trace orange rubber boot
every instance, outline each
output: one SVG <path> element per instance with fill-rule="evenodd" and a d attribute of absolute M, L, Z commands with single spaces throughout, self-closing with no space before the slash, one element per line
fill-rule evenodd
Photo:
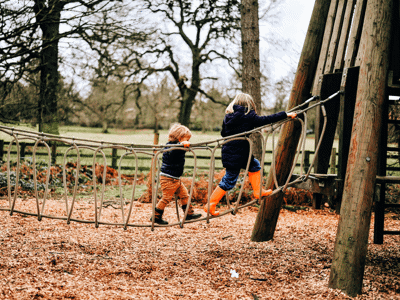
<path fill-rule="evenodd" d="M 251 184 L 253 189 L 253 193 L 255 198 L 258 199 L 260 198 L 259 195 L 261 179 L 261 175 L 260 171 L 256 171 L 258 172 L 248 172 L 249 178 L 249 180 Z M 266 190 L 262 189 L 262 197 L 270 195 L 272 192 L 272 190 L 270 189 Z"/>
<path fill-rule="evenodd" d="M 218 216 L 219 214 L 220 213 L 215 211 L 216 207 L 216 206 L 225 194 L 226 192 L 218 186 L 217 186 L 210 198 L 210 209 L 209 213 L 213 216 Z M 208 212 L 208 204 L 206 204 L 203 211 Z"/>

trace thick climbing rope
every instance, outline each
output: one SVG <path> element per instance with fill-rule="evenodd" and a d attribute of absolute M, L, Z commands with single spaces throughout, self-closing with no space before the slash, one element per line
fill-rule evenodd
<path fill-rule="evenodd" d="M 11 216 L 15 213 L 36 216 L 40 222 L 44 218 L 66 220 L 69 225 L 71 221 L 85 223 L 94 223 L 96 228 L 100 225 L 114 225 L 121 226 L 125 229 L 130 226 L 135 227 L 155 227 L 178 226 L 183 227 L 185 223 L 204 221 L 209 222 L 211 218 L 217 218 L 230 214 L 236 214 L 238 210 L 255 204 L 261 200 L 256 199 L 241 205 L 240 202 L 245 185 L 242 183 L 236 202 L 231 204 L 227 197 L 227 209 L 216 216 L 211 216 L 208 212 L 205 217 L 194 220 L 186 220 L 192 198 L 197 170 L 197 163 L 196 150 L 206 150 L 210 152 L 210 158 L 209 177 L 207 193 L 207 206 L 210 206 L 210 196 L 212 192 L 215 169 L 215 152 L 224 144 L 234 140 L 245 140 L 249 142 L 250 152 L 246 168 L 243 177 L 247 176 L 253 150 L 253 142 L 249 139 L 250 134 L 259 134 L 262 138 L 262 153 L 265 153 L 268 138 L 272 133 L 272 149 L 275 149 L 275 143 L 274 132 L 284 124 L 293 120 L 289 118 L 275 123 L 266 125 L 252 130 L 231 136 L 201 143 L 193 144 L 188 148 L 178 146 L 165 149 L 167 145 L 150 145 L 117 143 L 74 138 L 35 132 L 4 126 L 0 126 L 0 131 L 9 135 L 12 139 L 8 146 L 7 161 L 7 191 L 8 207 L 0 207 L 0 210 L 9 211 Z M 274 180 L 275 188 L 270 196 L 284 191 L 297 183 L 307 180 L 314 165 L 327 124 L 327 116 L 324 104 L 339 95 L 340 90 L 324 100 L 318 101 L 312 105 L 308 106 L 310 102 L 318 100 L 318 97 L 312 97 L 300 105 L 293 108 L 288 112 L 296 112 L 301 125 L 301 135 L 293 164 L 286 182 L 281 184 L 277 182 L 274 151 L 272 155 L 271 171 Z M 160 168 L 160 155 L 166 151 L 177 150 L 191 152 L 194 158 L 194 166 L 187 208 L 182 217 L 179 215 L 178 202 L 175 201 L 177 216 L 177 222 L 166 225 L 159 225 L 154 223 L 155 210 L 159 185 L 158 179 Z M 120 158 L 118 168 L 118 178 L 120 193 L 121 223 L 113 223 L 102 221 L 101 216 L 104 203 L 107 165 L 105 152 L 106 149 L 118 149 L 127 151 Z M 65 208 L 65 215 L 61 216 L 48 215 L 44 213 L 49 192 L 50 169 L 51 163 L 51 151 L 49 143 L 58 142 L 71 145 L 65 152 L 62 165 Z M 135 195 L 138 173 L 138 154 L 147 155 L 152 157 L 151 173 L 152 217 L 148 223 L 140 224 L 130 222 Z M 93 151 L 93 183 L 94 205 L 94 220 L 85 220 L 72 217 L 78 192 L 79 172 L 81 166 L 80 149 Z M 20 159 L 20 142 L 29 140 L 34 142 L 32 153 L 34 191 L 36 202 L 36 212 L 29 212 L 16 209 L 16 203 L 18 198 L 19 178 L 21 172 Z M 303 165 L 305 148 L 307 121 L 307 111 L 316 107 L 320 107 L 323 115 L 323 125 L 320 138 L 315 150 L 315 154 L 306 174 L 303 174 Z M 133 155 L 135 160 L 135 170 L 132 195 L 126 214 L 124 208 L 125 203 L 122 191 L 121 168 L 123 159 Z M 47 151 L 48 158 L 44 192 L 41 200 L 39 196 L 36 166 L 36 154 L 39 144 L 43 144 Z M 68 190 L 66 178 L 66 165 L 68 152 L 76 150 L 77 160 L 75 175 L 75 182 L 72 194 L 72 200 L 68 200 Z M 95 169 L 98 154 L 102 157 L 104 166 L 100 198 L 98 197 L 97 180 Z M 11 175 L 11 148 L 15 142 L 17 150 L 14 193 L 12 193 Z M 301 152 L 300 176 L 292 182 L 291 178 Z M 261 172 L 263 172 L 264 160 L 264 155 L 261 160 Z M 266 137 L 261 133 L 266 130 Z M 303 119 L 298 117 L 303 114 Z M 259 193 L 261 194 L 262 182 Z"/>

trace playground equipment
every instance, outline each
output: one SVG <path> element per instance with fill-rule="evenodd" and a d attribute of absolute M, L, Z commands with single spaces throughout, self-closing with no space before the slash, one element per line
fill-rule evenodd
<path fill-rule="evenodd" d="M 216 150 L 229 141 L 240 139 L 248 141 L 250 145 L 250 155 L 244 177 L 247 176 L 253 146 L 249 134 L 261 134 L 263 141 L 263 151 L 265 152 L 268 138 L 272 135 L 272 144 L 274 148 L 274 132 L 285 123 L 293 120 L 289 118 L 282 121 L 229 137 L 196 144 L 191 144 L 191 148 L 175 147 L 165 149 L 166 145 L 118 144 L 59 136 L 0 126 L 0 131 L 10 136 L 12 140 L 8 145 L 7 158 L 7 175 L 8 207 L 2 207 L 0 210 L 10 211 L 10 214 L 17 213 L 37 216 L 39 221 L 43 218 L 53 218 L 66 220 L 69 225 L 70 221 L 89 223 L 93 223 L 97 228 L 100 224 L 122 226 L 125 230 L 128 226 L 149 227 L 153 230 L 159 226 L 178 226 L 183 227 L 185 223 L 195 222 L 217 218 L 208 214 L 204 217 L 199 219 L 186 221 L 187 209 L 181 219 L 179 215 L 178 204 L 176 200 L 178 222 L 167 225 L 158 225 L 153 222 L 139 223 L 132 221 L 132 209 L 135 198 L 135 191 L 138 175 L 138 154 L 144 154 L 152 157 L 150 184 L 152 200 L 152 213 L 154 217 L 159 189 L 157 178 L 160 170 L 160 157 L 163 152 L 178 149 L 191 152 L 194 158 L 194 166 L 190 191 L 189 205 L 192 199 L 193 189 L 197 171 L 197 164 L 196 151 L 210 151 L 210 160 L 208 190 L 208 203 L 213 187 L 213 181 L 215 169 L 215 156 Z M 105 149 L 118 149 L 126 151 L 119 160 L 118 169 L 120 197 L 120 223 L 109 223 L 102 220 L 101 215 L 105 198 L 104 194 L 107 175 L 107 162 L 105 154 Z M 94 220 L 84 220 L 74 217 L 74 207 L 77 197 L 81 164 L 80 151 L 89 149 L 93 154 L 92 172 L 93 176 Z M 45 213 L 49 192 L 49 182 L 52 162 L 51 147 L 56 143 L 61 143 L 69 145 L 64 154 L 62 166 L 65 210 L 63 215 L 50 215 Z M 18 209 L 18 195 L 21 166 L 20 145 L 27 140 L 34 141 L 32 152 L 32 162 L 35 200 L 36 204 L 36 212 L 23 211 Z M 129 156 L 134 156 L 135 160 L 133 190 L 126 210 L 126 203 L 122 191 L 121 168 L 123 161 Z M 299 119 L 302 126 L 302 139 L 297 150 L 296 161 L 300 158 L 300 154 L 304 154 L 307 123 L 307 111 L 321 106 L 326 120 L 324 105 L 337 96 L 339 91 L 329 97 L 304 109 L 298 107 L 294 109 L 305 120 Z M 47 168 L 43 196 L 39 195 L 38 188 L 36 156 L 39 145 L 43 146 L 47 151 Z M 278 193 L 298 183 L 307 181 L 314 164 L 313 160 L 307 172 L 303 175 L 303 159 L 301 159 L 300 168 L 300 173 L 293 181 L 287 180 L 281 184 L 276 180 L 274 194 Z M 66 167 L 68 155 L 72 153 L 76 154 L 76 165 L 73 191 L 72 196 L 68 197 L 68 188 L 66 178 Z M 239 209 L 253 205 L 258 199 L 240 205 L 241 198 L 244 188 L 243 183 L 237 199 L 233 205 L 227 199 L 228 209 L 220 213 L 219 217 L 230 213 L 236 214 Z M 98 182 L 95 169 L 99 155 L 103 166 L 103 171 L 101 188 L 97 188 Z M 12 160 L 16 160 L 14 187 L 11 181 L 11 175 L 12 169 L 10 164 Z M 16 145 L 16 157 L 11 158 L 11 149 Z M 273 165 L 270 169 L 276 179 L 275 169 Z M 293 174 L 296 162 L 289 173 Z M 260 165 L 264 166 L 265 162 L 263 157 Z M 306 103 L 313 101 L 316 97 L 312 97 Z M 266 131 L 266 136 L 263 135 L 262 131 Z M 261 193 L 262 181 L 259 188 Z M 315 151 L 318 153 L 319 145 Z"/>
<path fill-rule="evenodd" d="M 341 94 L 327 104 L 328 118 L 327 123 L 316 122 L 316 138 L 322 140 L 315 164 L 315 173 L 326 174 L 334 136 L 337 127 L 339 132 L 339 165 L 335 182 L 336 186 L 337 205 L 340 216 L 329 285 L 333 288 L 338 288 L 353 297 L 361 292 L 371 215 L 375 186 L 380 184 L 380 198 L 375 207 L 375 243 L 383 243 L 383 234 L 400 234 L 400 231 L 389 232 L 383 230 L 384 198 L 386 182 L 400 182 L 398 177 L 391 177 L 386 172 L 386 150 L 400 151 L 400 148 L 387 148 L 387 127 L 389 96 L 400 96 L 400 65 L 399 54 L 400 49 L 399 0 L 316 0 L 289 100 L 289 108 L 299 105 L 311 96 L 317 96 L 321 99 L 335 91 L 340 90 Z M 278 218 L 282 195 L 277 194 L 265 200 L 259 213 L 253 233 L 252 239 L 258 241 L 272 239 Z M 295 126 L 284 125 L 277 145 L 277 173 L 283 177 L 288 176 L 287 165 L 291 163 L 295 155 L 294 146 L 300 133 Z M 314 193 L 314 206 L 319 207 L 320 194 Z M 273 186 L 271 174 L 267 181 L 267 186 Z M 319 135 L 323 127 L 326 131 L 324 135 Z M 319 111 L 317 121 L 323 115 Z"/>

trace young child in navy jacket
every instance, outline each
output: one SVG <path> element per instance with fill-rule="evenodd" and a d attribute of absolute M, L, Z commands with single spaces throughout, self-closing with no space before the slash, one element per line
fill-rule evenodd
<path fill-rule="evenodd" d="M 282 120 L 288 117 L 294 118 L 298 115 L 295 113 L 287 113 L 283 111 L 278 113 L 266 116 L 258 116 L 256 112 L 255 104 L 251 96 L 243 93 L 239 93 L 226 109 L 221 132 L 222 137 L 225 137 L 249 131 L 255 128 Z M 210 208 L 209 213 L 214 216 L 220 215 L 215 210 L 217 205 L 226 192 L 234 187 L 237 181 L 241 169 L 246 169 L 250 149 L 248 141 L 244 140 L 235 140 L 227 143 L 222 146 L 222 164 L 227 171 L 217 187 L 212 194 L 210 200 Z M 248 172 L 250 181 L 256 198 L 260 198 L 259 194 L 261 179 L 261 167 L 259 162 L 252 154 Z M 267 196 L 272 193 L 272 190 L 263 190 L 261 196 Z M 208 205 L 203 209 L 208 213 Z"/>
<path fill-rule="evenodd" d="M 154 222 L 162 225 L 166 225 L 169 223 L 161 218 L 165 208 L 174 198 L 175 193 L 180 199 L 181 204 L 184 211 L 186 210 L 189 197 L 188 191 L 182 183 L 180 178 L 183 173 L 184 167 L 186 150 L 174 149 L 176 150 L 164 151 L 162 159 L 162 164 L 160 172 L 160 183 L 162 191 L 162 199 L 157 204 L 155 210 L 155 220 Z M 175 145 L 182 144 L 185 148 L 190 146 L 189 140 L 192 135 L 190 130 L 186 126 L 176 123 L 171 126 L 169 133 L 167 145 L 171 145 L 172 148 Z M 190 205 L 186 219 L 186 220 L 199 219 L 202 215 L 200 214 L 195 214 L 193 209 Z M 171 147 L 167 147 L 164 149 L 168 149 Z"/>

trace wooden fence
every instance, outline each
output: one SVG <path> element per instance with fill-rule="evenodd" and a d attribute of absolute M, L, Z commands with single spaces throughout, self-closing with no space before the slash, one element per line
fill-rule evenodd
<path fill-rule="evenodd" d="M 59 160 L 63 159 L 65 150 L 71 147 L 70 145 L 51 143 L 51 161 L 54 166 L 57 162 L 57 157 Z M 107 161 L 107 165 L 114 169 L 118 169 L 119 160 L 123 151 L 114 148 L 105 153 Z M 22 161 L 31 159 L 32 155 L 33 155 L 32 150 L 34 143 L 30 143 L 20 142 L 20 157 Z M 150 171 L 152 155 L 143 155 L 136 158 L 144 163 L 138 166 L 138 172 Z M 7 159 L 9 142 L 0 140 L 0 161 L 4 162 Z M 303 166 L 306 173 L 312 161 L 315 152 L 306 150 L 304 156 Z M 337 156 L 336 149 L 333 148 L 330 165 L 329 173 L 334 174 L 336 173 L 337 163 Z M 133 162 L 136 159 L 132 156 L 124 157 L 124 160 L 131 161 L 131 165 L 121 165 L 121 170 L 125 171 L 134 169 Z M 36 157 L 48 157 L 47 151 L 43 151 L 43 145 L 39 144 L 36 153 Z M 197 161 L 210 161 L 210 156 L 202 155 L 196 155 Z M 208 162 L 204 163 L 197 163 L 198 170 L 208 170 Z M 12 159 L 16 159 L 17 151 L 15 142 L 10 152 Z M 93 154 L 80 154 L 81 159 L 88 159 L 93 158 Z M 67 158 L 77 158 L 76 154 L 70 153 Z M 185 169 L 193 169 L 194 165 L 186 164 Z M 194 157 L 189 151 L 186 156 L 189 160 Z M 265 166 L 271 166 L 271 161 L 265 160 Z M 223 169 L 222 165 L 218 166 L 216 163 L 215 169 L 219 170 Z M 272 156 L 272 150 L 267 150 L 266 155 Z M 221 160 L 221 156 L 216 156 L 215 158 L 216 162 Z M 96 157 L 100 159 L 103 157 L 99 152 Z M 300 163 L 298 162 L 295 167 L 300 167 Z M 91 161 L 88 165 L 92 165 Z"/>

